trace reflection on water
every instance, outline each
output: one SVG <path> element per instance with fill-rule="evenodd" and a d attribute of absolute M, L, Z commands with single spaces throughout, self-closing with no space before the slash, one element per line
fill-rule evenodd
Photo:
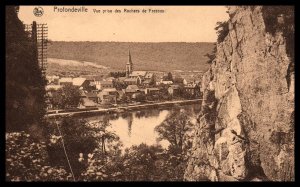
<path fill-rule="evenodd" d="M 131 132 L 133 120 L 133 117 L 130 117 L 127 119 L 128 123 L 128 136 L 131 137 Z"/>
<path fill-rule="evenodd" d="M 109 120 L 111 125 L 108 130 L 114 131 L 120 138 L 125 148 L 129 148 L 133 145 L 138 145 L 144 143 L 150 145 L 159 144 L 166 148 L 170 144 L 166 141 L 162 141 L 158 142 L 157 140 L 158 134 L 154 130 L 154 128 L 163 122 L 168 116 L 172 112 L 178 112 L 183 108 L 191 118 L 191 122 L 194 124 L 196 121 L 196 116 L 200 111 L 200 104 L 193 104 L 191 105 L 185 105 L 185 106 L 161 109 L 148 109 L 138 111 L 126 112 L 118 114 L 104 115 L 95 116 L 85 118 L 89 121 L 98 121 Z"/>

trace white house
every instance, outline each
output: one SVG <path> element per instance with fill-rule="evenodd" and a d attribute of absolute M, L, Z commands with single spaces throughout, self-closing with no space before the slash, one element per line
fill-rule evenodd
<path fill-rule="evenodd" d="M 78 87 L 82 86 L 82 85 L 86 79 L 87 78 L 78 77 L 77 78 L 73 78 L 72 81 L 73 85 L 76 86 L 80 86 Z"/>
<path fill-rule="evenodd" d="M 46 85 L 45 89 L 47 90 L 45 91 L 48 91 L 52 89 L 55 90 L 57 90 L 63 87 L 60 85 L 48 84 L 50 85 Z"/>
<path fill-rule="evenodd" d="M 161 81 L 161 84 L 169 85 L 173 84 L 173 81 Z"/>
<path fill-rule="evenodd" d="M 73 83 L 73 81 L 71 77 L 63 77 L 59 79 L 59 85 L 64 85 L 68 84 L 72 85 Z"/>

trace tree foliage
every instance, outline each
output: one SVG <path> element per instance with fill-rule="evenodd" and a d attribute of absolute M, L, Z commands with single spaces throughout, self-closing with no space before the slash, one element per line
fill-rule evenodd
<path fill-rule="evenodd" d="M 123 72 L 110 72 L 110 76 L 115 78 L 124 77 L 126 76 L 126 72 L 125 71 Z"/>
<path fill-rule="evenodd" d="M 114 87 L 118 90 L 126 89 L 127 85 L 126 83 L 116 80 L 114 83 Z"/>
<path fill-rule="evenodd" d="M 46 82 L 42 75 L 38 62 L 36 53 L 38 49 L 34 46 L 32 41 L 25 32 L 23 24 L 18 18 L 16 11 L 16 7 L 12 6 L 6 6 L 6 21 L 5 19 L 6 27 L 6 81 L 6 131 L 18 131 L 27 130 L 32 124 L 41 125 L 45 111 L 45 86 Z"/>
<path fill-rule="evenodd" d="M 144 102 L 146 99 L 146 95 L 145 94 L 141 92 L 142 93 L 138 93 L 136 94 L 134 99 L 132 99 L 138 102 Z"/>
<path fill-rule="evenodd" d="M 6 180 L 9 181 L 59 181 L 63 180 L 64 181 L 71 180 L 71 174 L 62 167 L 56 166 L 52 167 L 48 156 L 45 142 L 38 142 L 33 139 L 30 135 L 23 131 L 21 132 L 7 133 L 6 136 Z"/>
<path fill-rule="evenodd" d="M 173 81 L 173 77 L 171 72 L 168 72 L 167 77 L 168 82 L 169 81 Z"/>
<path fill-rule="evenodd" d="M 63 148 L 62 139 L 63 139 L 66 151 L 68 155 L 76 179 L 82 171 L 87 167 L 78 161 L 79 155 L 80 153 L 87 154 L 92 152 L 98 145 L 96 140 L 93 135 L 94 131 L 86 125 L 88 123 L 84 120 L 71 118 L 72 117 L 66 117 L 60 122 L 53 122 L 49 124 L 48 131 L 49 135 L 48 139 L 50 140 L 48 145 L 49 155 L 53 165 L 58 166 L 64 166 L 69 172 L 69 168 Z M 62 138 L 60 135 L 57 125 L 58 125 L 62 134 Z"/>
<path fill-rule="evenodd" d="M 294 59 L 294 51 L 295 33 L 294 6 L 263 6 L 262 12 L 264 18 L 264 22 L 266 26 L 266 32 L 268 32 L 274 35 L 277 31 L 282 31 L 284 36 L 286 40 L 286 49 L 289 56 L 293 59 Z M 281 24 L 278 20 L 278 16 L 279 16 L 282 15 L 283 22 Z"/>
<path fill-rule="evenodd" d="M 80 98 L 80 92 L 78 88 L 76 86 L 70 85 L 66 84 L 68 85 L 65 85 L 61 88 L 56 91 L 52 91 L 52 95 L 49 99 L 52 104 L 55 108 L 64 109 L 70 106 L 76 106 L 79 104 Z"/>
<path fill-rule="evenodd" d="M 174 84 L 183 84 L 184 83 L 184 79 L 181 77 L 176 76 L 173 80 L 174 82 Z"/>
<path fill-rule="evenodd" d="M 210 64 L 211 64 L 216 57 L 217 47 L 216 46 L 212 49 L 214 50 L 210 53 L 206 53 L 208 54 L 204 55 L 208 58 L 207 63 Z"/>
<path fill-rule="evenodd" d="M 226 36 L 228 35 L 229 31 L 229 26 L 228 21 L 223 21 L 225 22 L 217 22 L 215 29 L 217 33 L 217 43 L 219 43 L 223 42 Z"/>
<path fill-rule="evenodd" d="M 163 140 L 164 139 L 169 141 L 171 147 L 178 149 L 182 151 L 186 148 L 185 144 L 188 139 L 187 137 L 189 132 L 192 130 L 192 124 L 187 114 L 186 115 L 184 111 L 177 112 L 173 112 L 164 122 L 155 128 L 155 131 L 157 131 L 159 135 L 159 140 Z"/>
<path fill-rule="evenodd" d="M 124 168 L 124 174 L 123 176 L 125 181 L 156 181 L 162 176 L 159 176 L 160 173 L 156 164 L 156 163 L 160 161 L 160 156 L 159 156 L 163 151 L 162 147 L 154 146 L 148 146 L 145 144 L 141 144 L 137 146 L 132 146 L 131 148 L 126 150 L 123 158 Z"/>
<path fill-rule="evenodd" d="M 171 72 L 168 72 L 166 76 L 165 74 L 163 77 L 163 81 L 173 81 L 173 76 Z"/>
<path fill-rule="evenodd" d="M 122 144 L 116 134 L 107 128 L 111 125 L 106 121 L 86 122 L 88 121 L 78 119 L 66 118 L 57 124 L 53 123 L 48 125 L 49 131 L 48 141 L 40 145 L 28 140 L 28 137 L 22 135 L 22 138 L 9 139 L 7 146 L 7 180 L 18 180 L 25 181 L 29 180 L 46 181 L 50 181 L 55 180 L 60 181 L 71 180 L 72 178 L 62 146 L 63 139 L 70 164 L 75 175 L 75 181 L 182 181 L 186 164 L 185 154 L 188 146 L 182 145 L 182 149 L 177 146 L 171 146 L 167 149 L 164 149 L 160 146 L 151 146 L 144 144 L 136 145 L 129 148 L 122 152 Z M 179 120 L 179 124 L 188 124 L 188 120 L 183 116 L 176 118 L 176 116 L 170 116 Z M 180 138 L 183 129 L 176 131 Z M 62 137 L 56 126 L 56 125 L 61 129 Z M 170 136 L 164 136 L 167 138 L 171 140 Z M 49 159 L 46 150 L 46 147 L 49 154 Z M 49 160 L 49 163 L 44 161 Z M 187 137 L 187 134 L 183 136 Z"/>
<path fill-rule="evenodd" d="M 118 141 L 119 139 L 119 138 L 115 133 L 108 130 L 106 129 L 111 125 L 108 120 L 103 120 L 105 121 L 99 121 L 87 123 L 86 124 L 92 131 L 96 131 L 91 133 L 93 134 L 92 135 L 99 144 L 100 142 L 102 154 L 103 153 L 106 154 L 106 141 L 107 143 L 111 143 L 114 141 Z"/>

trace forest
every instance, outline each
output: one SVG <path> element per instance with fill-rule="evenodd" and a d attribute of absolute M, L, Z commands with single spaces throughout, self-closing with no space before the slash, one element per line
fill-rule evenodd
<path fill-rule="evenodd" d="M 204 42 L 198 43 L 171 42 L 155 43 L 120 42 L 75 42 L 51 41 L 49 44 L 48 54 L 50 58 L 94 62 L 94 63 L 109 67 L 116 70 L 122 70 L 128 60 L 128 50 L 130 50 L 135 70 L 160 71 L 166 71 L 181 70 L 185 71 L 194 70 L 206 71 L 209 65 L 206 63 L 209 59 L 204 55 L 212 53 L 215 45 L 214 43 L 206 43 Z"/>

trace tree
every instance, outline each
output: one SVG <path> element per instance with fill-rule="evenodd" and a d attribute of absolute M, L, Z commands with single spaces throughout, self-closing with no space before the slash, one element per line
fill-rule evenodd
<path fill-rule="evenodd" d="M 76 106 L 79 104 L 80 98 L 80 94 L 79 90 L 76 86 L 70 85 L 66 85 L 54 92 L 52 92 L 52 96 L 50 99 L 51 104 L 57 108 L 64 109 L 70 106 Z"/>
<path fill-rule="evenodd" d="M 32 131 L 32 127 L 42 130 L 40 129 L 42 125 L 46 107 L 45 102 L 45 87 L 46 81 L 43 77 L 37 59 L 37 47 L 33 45 L 32 41 L 25 32 L 23 24 L 18 18 L 16 11 L 19 7 L 10 6 L 6 6 L 6 18 L 5 22 L 6 34 L 6 97 L 6 131 L 20 131 L 25 130 L 31 133 L 31 134 L 43 136 L 36 131 Z"/>
<path fill-rule="evenodd" d="M 155 128 L 159 135 L 158 140 L 166 140 L 170 143 L 169 147 L 167 151 L 167 157 L 163 164 L 164 168 L 164 172 L 169 172 L 170 174 L 169 178 L 172 180 L 177 180 L 182 181 L 187 162 L 188 157 L 188 153 L 192 145 L 192 135 L 191 133 L 193 124 L 190 122 L 189 117 L 184 110 L 179 111 L 181 112 L 175 111 L 170 114 L 165 121 Z"/>
<path fill-rule="evenodd" d="M 114 82 L 114 86 L 117 90 L 121 90 L 126 88 L 128 86 L 123 82 L 121 82 L 117 80 L 115 81 Z"/>
<path fill-rule="evenodd" d="M 169 81 L 173 81 L 173 77 L 171 72 L 169 72 L 167 76 L 167 80 Z"/>
<path fill-rule="evenodd" d="M 144 102 L 146 99 L 146 97 L 144 93 L 137 93 L 135 96 L 134 100 L 137 102 Z"/>
<path fill-rule="evenodd" d="M 182 85 L 179 85 L 177 93 L 179 93 L 177 95 L 181 97 L 184 97 L 185 89 L 184 90 L 184 85 L 180 84 Z"/>
<path fill-rule="evenodd" d="M 66 155 L 64 154 L 62 140 L 64 141 L 64 145 L 73 171 L 76 179 L 82 171 L 86 169 L 86 165 L 81 163 L 78 159 L 80 154 L 86 155 L 92 152 L 98 145 L 97 139 L 95 137 L 95 133 L 96 133 L 95 129 L 89 127 L 86 120 L 78 119 L 70 117 L 64 117 L 61 122 L 54 122 L 50 123 L 48 128 L 49 140 L 50 140 L 48 150 L 49 155 L 52 165 L 62 166 L 69 169 L 68 163 L 66 159 Z M 60 130 L 60 133 L 57 127 L 58 126 Z"/>
<path fill-rule="evenodd" d="M 215 29 L 217 32 L 218 37 L 217 38 L 217 42 L 219 43 L 223 42 L 226 36 L 228 35 L 229 31 L 229 25 L 228 21 L 223 21 L 225 22 L 217 22 Z"/>
<path fill-rule="evenodd" d="M 104 155 L 107 153 L 106 150 L 106 142 L 110 142 L 119 140 L 119 137 L 114 133 L 107 130 L 107 127 L 111 125 L 108 120 L 104 120 L 106 121 L 98 121 L 88 125 L 96 127 L 95 130 L 98 131 L 95 137 L 96 138 L 98 138 L 98 141 L 101 142 L 101 150 Z"/>
<path fill-rule="evenodd" d="M 159 173 L 155 164 L 158 160 L 160 160 L 158 155 L 163 152 L 163 150 L 161 146 L 149 146 L 145 144 L 141 144 L 137 146 L 133 146 L 130 148 L 125 150 L 125 153 L 123 157 L 123 166 L 124 164 L 123 176 L 125 181 L 150 181 L 157 180 L 158 177 L 156 177 Z M 160 178 L 162 178 L 161 175 Z"/>
<path fill-rule="evenodd" d="M 183 84 L 184 79 L 181 77 L 180 77 L 177 76 L 173 79 L 175 84 Z"/>
<path fill-rule="evenodd" d="M 125 152 L 121 159 L 122 161 L 122 172 L 121 170 L 122 175 L 120 177 L 125 181 L 183 181 L 183 177 L 185 168 L 185 164 L 179 155 L 175 155 L 171 152 L 162 148 L 161 146 L 149 146 L 145 144 L 141 144 L 137 146 L 133 146 L 130 148 L 125 150 Z"/>
<path fill-rule="evenodd" d="M 126 72 L 125 71 L 123 72 L 111 72 L 109 73 L 110 77 L 118 78 L 121 77 L 125 77 L 126 76 Z"/>
<path fill-rule="evenodd" d="M 123 103 L 127 102 L 127 98 L 128 99 L 125 93 L 121 95 L 120 98 L 120 102 L 124 102 Z"/>
<path fill-rule="evenodd" d="M 67 171 L 60 166 L 52 167 L 47 153 L 46 144 L 42 142 L 34 140 L 30 135 L 24 132 L 15 132 L 11 133 L 7 133 L 6 136 L 6 180 L 9 181 L 64 181 L 71 180 L 72 178 L 71 174 L 66 172 Z"/>
<path fill-rule="evenodd" d="M 92 135 L 96 141 L 98 145 L 92 152 L 87 154 L 84 160 L 84 155 L 83 153 L 80 162 L 86 163 L 87 169 L 82 171 L 80 179 L 83 180 L 116 180 L 114 181 L 122 180 L 121 176 L 120 176 L 123 171 L 122 167 L 123 163 L 121 155 L 121 150 L 122 144 L 119 138 L 116 134 L 112 132 L 107 129 L 111 124 L 106 120 L 102 121 L 99 121 L 91 123 L 87 123 L 87 125 L 91 130 L 93 132 Z"/>
<path fill-rule="evenodd" d="M 214 46 L 212 53 L 208 53 L 205 55 L 208 59 L 207 63 L 210 64 L 211 64 L 216 57 L 217 48 L 215 44 L 215 48 Z"/>
<path fill-rule="evenodd" d="M 188 140 L 187 136 L 188 134 L 192 129 L 192 124 L 189 119 L 188 115 L 183 111 L 178 112 L 178 111 L 170 114 L 170 116 L 164 121 L 159 126 L 155 127 L 155 131 L 157 131 L 159 135 L 159 136 L 158 140 L 162 140 L 164 139 L 169 141 L 171 147 L 178 149 L 182 152 L 185 148 L 184 146 L 185 144 L 185 140 Z"/>

